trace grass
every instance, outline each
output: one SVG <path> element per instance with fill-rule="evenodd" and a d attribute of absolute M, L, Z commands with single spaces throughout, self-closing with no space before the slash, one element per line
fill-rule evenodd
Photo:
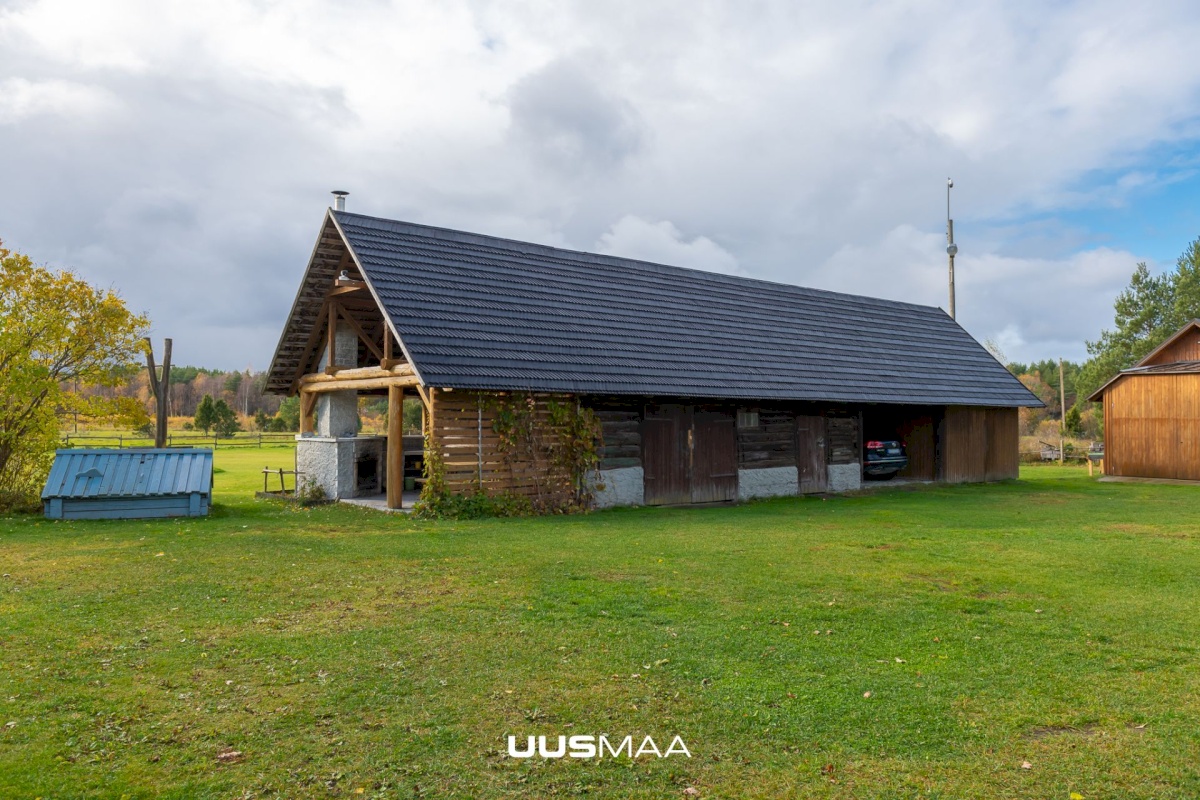
<path fill-rule="evenodd" d="M 38 518 L 0 519 L 0 797 L 681 797 L 692 786 L 704 797 L 937 798 L 1192 798 L 1200 796 L 1200 508 L 1193 487 L 1096 483 L 1081 468 L 1030 467 L 1019 482 L 988 486 L 897 488 L 852 497 L 787 499 L 723 508 L 619 510 L 578 517 L 435 524 L 348 507 L 298 509 L 252 499 L 262 466 L 290 465 L 290 449 L 217 452 L 217 507 L 205 520 L 51 523 Z M 505 736 L 598 734 L 652 736 L 661 747 L 680 735 L 694 757 L 587 760 L 508 759 Z"/>

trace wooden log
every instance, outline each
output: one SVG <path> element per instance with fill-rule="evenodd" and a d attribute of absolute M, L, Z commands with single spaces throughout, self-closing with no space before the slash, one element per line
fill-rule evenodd
<path fill-rule="evenodd" d="M 317 398 L 313 393 L 301 390 L 300 397 L 300 434 L 312 434 L 314 431 L 314 411 Z"/>
<path fill-rule="evenodd" d="M 387 378 L 413 375 L 413 370 L 410 364 L 405 363 L 389 369 L 383 369 L 379 367 L 345 368 L 337 369 L 333 374 L 325 373 L 311 373 L 300 377 L 300 386 L 307 388 L 317 384 L 342 381 L 379 378 Z"/>
<path fill-rule="evenodd" d="M 336 306 L 330 302 L 328 307 L 327 324 L 327 369 L 336 367 L 336 323 L 337 313 Z"/>
<path fill-rule="evenodd" d="M 373 340 L 363 328 L 356 319 L 350 316 L 346 309 L 334 304 L 338 311 L 339 315 L 346 323 L 361 341 L 363 342 L 376 358 L 382 360 L 384 357 L 382 350 L 375 344 Z"/>
<path fill-rule="evenodd" d="M 388 387 L 387 447 L 386 480 L 387 508 L 396 509 L 403 508 L 404 458 L 403 433 L 402 429 L 404 388 L 392 385 Z"/>
<path fill-rule="evenodd" d="M 340 373 L 334 380 L 314 382 L 303 387 L 303 391 L 310 393 L 321 393 L 339 391 L 384 389 L 395 386 L 400 387 L 416 386 L 417 382 L 416 376 L 408 375 L 362 379 L 342 379 Z"/>

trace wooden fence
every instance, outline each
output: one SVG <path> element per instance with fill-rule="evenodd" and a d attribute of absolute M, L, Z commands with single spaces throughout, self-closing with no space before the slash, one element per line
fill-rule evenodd
<path fill-rule="evenodd" d="M 276 433 L 240 433 L 232 437 L 207 436 L 199 433 L 168 434 L 167 447 L 205 447 L 220 448 L 239 447 L 294 446 L 296 434 L 288 432 Z M 135 432 L 89 432 L 65 434 L 60 443 L 61 448 L 145 448 L 154 446 L 153 437 L 148 437 Z"/>

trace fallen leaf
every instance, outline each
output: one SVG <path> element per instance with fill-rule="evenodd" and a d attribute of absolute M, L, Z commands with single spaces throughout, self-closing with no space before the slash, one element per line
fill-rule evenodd
<path fill-rule="evenodd" d="M 160 552 L 155 554 L 155 557 L 161 557 L 165 556 L 165 553 L 164 552 Z"/>
<path fill-rule="evenodd" d="M 896 663 L 906 663 L 904 659 L 898 657 L 894 659 Z"/>
<path fill-rule="evenodd" d="M 1023 761 L 1020 768 L 1028 770 L 1033 768 L 1031 763 L 1027 761 Z"/>
<path fill-rule="evenodd" d="M 869 698 L 872 696 L 872 692 L 868 691 L 865 691 L 863 695 L 864 698 Z"/>
<path fill-rule="evenodd" d="M 700 794 L 699 790 L 693 787 L 689 786 L 683 790 L 683 795 L 691 797 L 698 797 Z"/>
<path fill-rule="evenodd" d="M 1084 800 L 1084 796 L 1079 793 L 1075 792 L 1071 792 L 1069 796 L 1069 800 Z"/>
<path fill-rule="evenodd" d="M 219 762 L 226 763 L 232 763 L 241 760 L 244 754 L 242 752 L 230 749 L 220 752 L 216 757 Z"/>

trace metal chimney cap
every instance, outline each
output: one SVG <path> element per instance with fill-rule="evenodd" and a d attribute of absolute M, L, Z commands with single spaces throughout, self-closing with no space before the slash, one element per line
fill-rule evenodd
<path fill-rule="evenodd" d="M 345 210 L 345 199 L 349 192 L 341 190 L 333 190 L 331 193 L 335 196 L 334 205 L 334 209 L 340 211 Z"/>

